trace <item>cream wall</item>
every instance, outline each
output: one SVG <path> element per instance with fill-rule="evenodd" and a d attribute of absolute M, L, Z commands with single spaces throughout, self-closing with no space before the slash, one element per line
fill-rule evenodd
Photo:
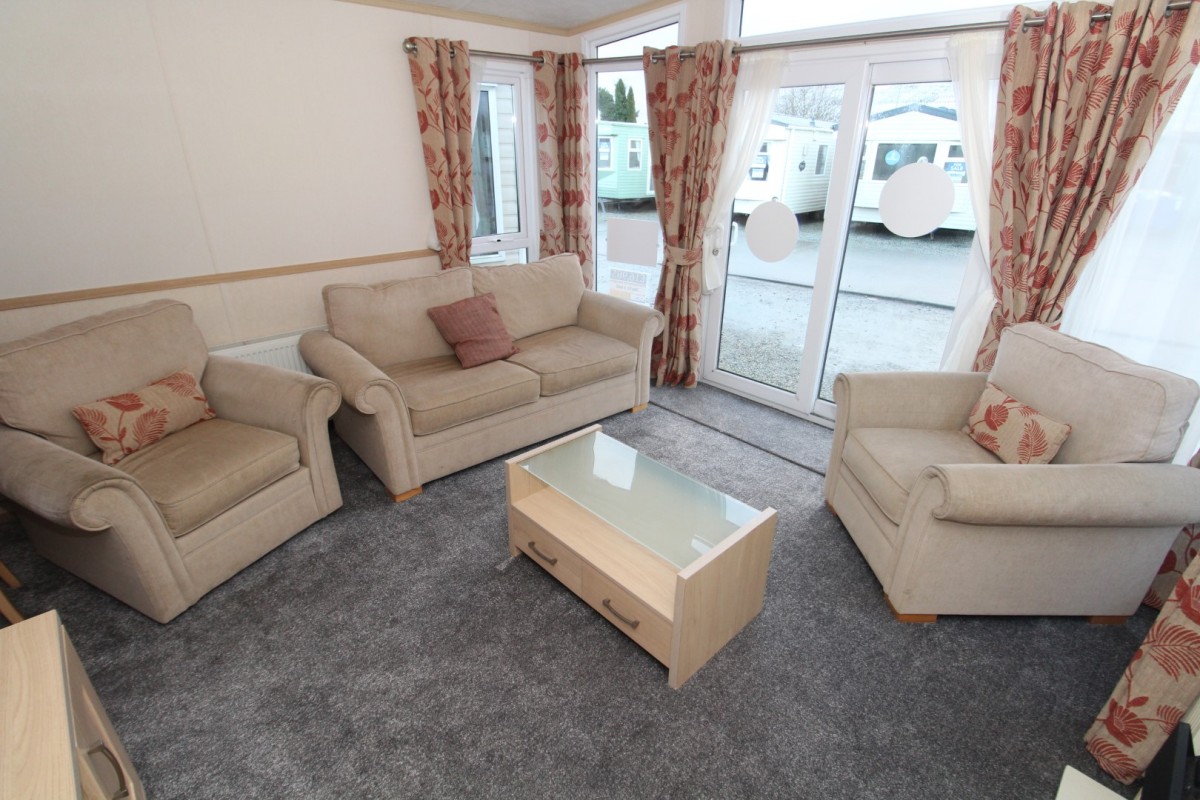
<path fill-rule="evenodd" d="M 0 299 L 423 250 L 427 245 L 430 211 L 403 39 L 413 35 L 466 39 L 474 48 L 519 53 L 541 48 L 574 50 L 574 39 L 331 0 L 4 0 L 0 13 Z M 0 311 L 0 341 L 100 310 L 167 295 L 192 304 L 211 347 L 322 325 L 320 286 L 332 282 L 382 279 L 434 271 L 437 259 L 427 254 L 416 259 L 279 277 Z"/>

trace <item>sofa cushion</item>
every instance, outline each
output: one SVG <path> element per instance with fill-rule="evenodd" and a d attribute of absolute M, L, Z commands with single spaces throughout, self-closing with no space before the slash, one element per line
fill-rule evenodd
<path fill-rule="evenodd" d="M 1170 461 L 1177 450 L 1200 391 L 1194 380 L 1159 369 L 1139 364 L 1107 348 L 1054 331 L 1036 323 L 1023 323 L 1004 330 L 989 381 L 1048 416 L 1072 426 L 1072 431 L 1052 463 L 1101 463 Z"/>
<path fill-rule="evenodd" d="M 545 396 L 558 394 L 608 378 L 634 372 L 637 364 L 637 351 L 628 345 L 604 335 L 573 326 L 550 330 L 521 340 L 517 344 L 519 352 L 509 358 L 510 362 L 518 364 L 538 374 L 540 378 L 540 393 Z"/>
<path fill-rule="evenodd" d="M 427 310 L 445 341 L 452 346 L 461 366 L 465 369 L 508 357 L 516 353 L 512 338 L 507 331 L 497 309 L 494 295 L 489 293 L 460 300 L 447 305 L 434 307 Z"/>
<path fill-rule="evenodd" d="M 145 385 L 177 370 L 186 369 L 201 380 L 208 357 L 207 347 L 187 305 L 173 300 L 160 300 L 90 316 L 16 341 L 0 344 L 0 419 L 9 426 L 35 434 L 76 453 L 91 455 L 97 449 L 71 412 L 74 407 Z"/>
<path fill-rule="evenodd" d="M 196 379 L 189 370 L 181 370 L 141 388 L 76 407 L 72 411 L 90 438 L 100 450 L 103 463 L 113 465 L 134 452 L 152 444 L 171 434 L 215 415 Z"/>
<path fill-rule="evenodd" d="M 204 524 L 300 466 L 298 445 L 294 437 L 278 432 L 221 419 L 211 419 L 191 426 L 123 458 L 116 468 L 134 477 L 158 507 L 171 533 L 178 537 Z"/>
<path fill-rule="evenodd" d="M 1071 426 L 1055 421 L 1009 395 L 994 384 L 988 381 L 981 396 L 970 412 L 967 425 L 963 429 L 976 443 L 995 454 L 1007 464 L 1049 464 L 1071 431 Z"/>
<path fill-rule="evenodd" d="M 494 361 L 468 370 L 462 369 L 457 359 L 451 355 L 395 365 L 384 370 L 399 387 L 409 412 L 414 435 L 426 435 L 535 401 L 539 398 L 539 380 L 537 375 L 517 365 L 504 361 Z"/>
<path fill-rule="evenodd" d="M 530 263 L 491 267 L 471 267 L 475 294 L 493 293 L 496 297 L 498 308 L 509 333 L 517 340 L 552 329 L 578 324 L 578 309 L 584 290 L 582 274 L 577 255 L 561 254 Z"/>
<path fill-rule="evenodd" d="M 842 463 L 864 487 L 876 504 L 893 523 L 900 525 L 911 489 L 926 466 L 944 464 L 1002 464 L 996 456 L 979 446 L 962 431 L 901 428 L 859 428 L 848 432 L 843 451 Z"/>
<path fill-rule="evenodd" d="M 442 271 L 435 275 L 412 278 L 371 285 L 359 284 L 337 284 L 326 286 L 322 291 L 329 331 L 336 338 L 348 344 L 377 367 L 430 357 L 450 355 L 453 351 L 442 337 L 426 312 L 428 308 L 447 304 L 473 296 L 471 271 L 464 267 Z"/>

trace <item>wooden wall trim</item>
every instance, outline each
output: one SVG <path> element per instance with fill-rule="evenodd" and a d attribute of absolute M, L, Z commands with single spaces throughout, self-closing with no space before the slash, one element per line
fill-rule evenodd
<path fill-rule="evenodd" d="M 420 249 L 378 255 L 240 271 L 101 287 L 95 288 L 0 299 L 0 311 L 5 311 L 133 294 L 162 291 L 252 280 L 275 278 L 305 273 L 438 256 L 434 250 Z"/>

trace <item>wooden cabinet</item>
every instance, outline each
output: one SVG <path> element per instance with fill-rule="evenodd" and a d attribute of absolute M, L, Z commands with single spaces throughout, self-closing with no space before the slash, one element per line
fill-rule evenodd
<path fill-rule="evenodd" d="M 55 611 L 51 611 L 0 631 L 0 797 L 45 799 L 80 798 L 91 800 L 146 797 L 141 783 Z"/>

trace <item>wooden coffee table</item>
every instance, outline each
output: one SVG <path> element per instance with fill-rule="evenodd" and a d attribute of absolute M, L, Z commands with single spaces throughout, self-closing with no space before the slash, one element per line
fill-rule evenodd
<path fill-rule="evenodd" d="M 506 461 L 510 550 L 514 557 L 523 552 L 668 668 L 668 686 L 679 688 L 761 611 L 777 513 L 774 509 L 757 510 L 658 463 L 602 433 L 598 424 Z"/>

